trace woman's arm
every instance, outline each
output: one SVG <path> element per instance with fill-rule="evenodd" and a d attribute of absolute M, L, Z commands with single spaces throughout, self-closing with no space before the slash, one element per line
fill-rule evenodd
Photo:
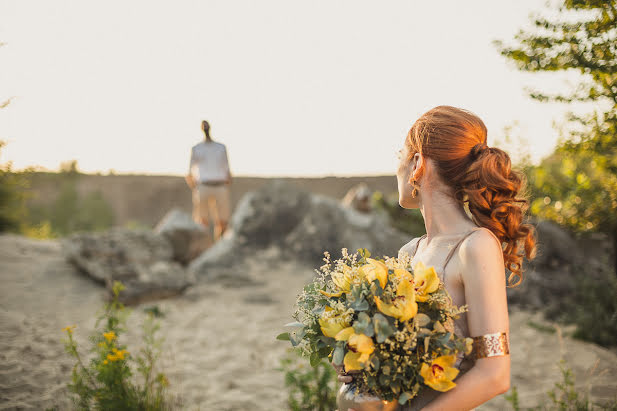
<path fill-rule="evenodd" d="M 468 307 L 467 320 L 471 337 L 494 333 L 509 332 L 505 274 L 502 251 L 492 234 L 484 230 L 479 230 L 462 243 L 459 250 L 461 279 L 465 290 L 465 297 Z M 424 408 L 425 411 L 442 410 L 469 410 L 507 391 L 510 385 L 510 355 L 479 359 L 470 371 L 455 380 L 457 387 L 443 394 Z"/>

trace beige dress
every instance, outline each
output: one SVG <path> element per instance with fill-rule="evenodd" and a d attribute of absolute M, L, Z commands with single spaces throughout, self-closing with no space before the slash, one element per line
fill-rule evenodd
<path fill-rule="evenodd" d="M 420 410 L 432 401 L 438 397 L 441 393 L 428 387 L 424 387 L 417 396 L 402 408 L 402 411 L 415 411 Z M 478 230 L 484 228 L 477 227 L 464 235 L 455 245 L 450 251 L 441 267 L 434 267 L 442 283 L 445 284 L 444 278 L 446 266 L 460 245 L 469 235 Z M 457 361 L 457 367 L 461 370 L 457 378 L 459 378 L 473 367 L 474 361 L 471 357 L 467 357 L 460 355 Z M 455 334 L 464 337 L 470 337 L 465 315 L 461 317 L 454 323 Z M 416 243 L 410 255 L 412 262 L 412 267 L 414 264 L 413 259 L 418 249 L 420 242 L 427 237 L 425 233 Z"/>

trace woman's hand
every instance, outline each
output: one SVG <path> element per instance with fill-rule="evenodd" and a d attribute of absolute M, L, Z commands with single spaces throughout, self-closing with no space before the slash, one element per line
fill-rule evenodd
<path fill-rule="evenodd" d="M 332 364 L 336 371 L 338 375 L 338 381 L 341 382 L 345 383 L 349 383 L 353 382 L 353 374 L 355 374 L 359 373 L 359 371 L 355 371 L 345 372 L 344 366 L 342 365 L 338 365 Z"/>

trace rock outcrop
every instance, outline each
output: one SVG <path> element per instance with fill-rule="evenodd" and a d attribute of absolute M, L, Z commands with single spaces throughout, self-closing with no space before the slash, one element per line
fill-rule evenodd
<path fill-rule="evenodd" d="M 199 276 L 208 276 L 211 267 L 231 266 L 233 262 L 248 256 L 256 250 L 268 248 L 279 248 L 283 259 L 292 258 L 315 266 L 320 265 L 324 251 L 329 251 L 333 257 L 339 256 L 342 247 L 354 251 L 359 248 L 367 248 L 375 255 L 397 255 L 399 248 L 409 240 L 408 236 L 392 228 L 386 217 L 378 214 L 366 214 L 344 206 L 334 199 L 318 195 L 310 194 L 282 181 L 274 181 L 258 190 L 247 194 L 239 203 L 231 220 L 229 232 L 216 244 L 201 255 L 189 265 L 189 271 Z"/>
<path fill-rule="evenodd" d="M 362 183 L 353 187 L 349 190 L 341 201 L 341 204 L 345 206 L 356 210 L 364 213 L 368 213 L 372 211 L 372 207 L 371 200 L 373 194 L 367 184 Z"/>
<path fill-rule="evenodd" d="M 193 277 L 178 263 L 173 260 L 173 247 L 166 238 L 151 231 L 141 230 L 114 229 L 106 232 L 77 234 L 69 237 L 61 242 L 65 257 L 87 275 L 95 280 L 104 284 L 109 291 L 116 280 L 122 282 L 126 288 L 120 295 L 122 302 L 131 303 L 176 295 L 192 284 Z"/>
<path fill-rule="evenodd" d="M 198 256 L 207 248 L 209 239 L 208 234 L 204 227 L 194 222 L 189 214 L 178 209 L 171 209 L 163 218 L 155 228 L 155 232 L 160 234 L 167 238 L 173 249 L 173 259 L 178 262 L 185 265 Z"/>

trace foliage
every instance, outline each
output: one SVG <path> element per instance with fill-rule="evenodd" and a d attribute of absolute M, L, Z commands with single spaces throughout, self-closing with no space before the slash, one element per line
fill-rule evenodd
<path fill-rule="evenodd" d="M 566 93 L 548 94 L 532 90 L 529 96 L 540 101 L 553 101 L 566 103 L 581 102 L 593 102 L 594 111 L 581 115 L 569 114 L 562 141 L 553 155 L 546 159 L 537 167 L 530 168 L 528 175 L 536 198 L 532 205 L 532 212 L 538 216 L 551 219 L 577 231 L 598 231 L 612 236 L 615 252 L 614 266 L 617 267 L 617 201 L 617 0 L 563 0 L 557 10 L 556 16 L 549 19 L 539 16 L 534 17 L 534 29 L 517 33 L 515 46 L 507 46 L 500 42 L 496 43 L 502 54 L 515 63 L 520 70 L 532 72 L 554 72 L 563 71 L 578 72 L 581 77 L 580 84 Z"/>
<path fill-rule="evenodd" d="M 413 235 L 414 237 L 418 237 L 424 234 L 425 230 L 424 222 L 421 213 L 418 209 L 409 210 L 401 207 L 398 202 L 398 197 L 396 198 L 385 197 L 383 193 L 377 191 L 373 193 L 372 202 L 374 208 L 387 214 L 390 219 L 392 226 L 401 231 Z"/>
<path fill-rule="evenodd" d="M 290 410 L 295 411 L 328 411 L 336 408 L 337 375 L 333 367 L 326 360 L 320 360 L 316 366 L 312 367 L 308 366 L 298 350 L 290 349 L 285 357 L 281 358 L 281 367 L 279 370 L 284 372 L 285 386 L 289 390 L 288 399 L 288 405 Z"/>
<path fill-rule="evenodd" d="M 297 301 L 298 308 L 294 315 L 297 322 L 289 324 L 295 331 L 281 334 L 277 338 L 289 341 L 308 357 L 312 366 L 317 366 L 323 358 L 329 358 L 335 365 L 343 365 L 346 371 L 360 371 L 354 382 L 360 391 L 390 401 L 396 399 L 402 404 L 417 395 L 423 385 L 444 392 L 457 386 L 451 380 L 459 373 L 454 367 L 457 354 L 471 351 L 471 339 L 454 335 L 454 321 L 466 308 L 453 307 L 451 299 L 433 268 L 419 263 L 411 270 L 409 256 L 379 260 L 371 259 L 368 250 L 358 250 L 357 254 L 349 255 L 344 248 L 341 259 L 331 262 L 327 252 L 325 261 L 314 281 L 306 286 Z"/>
<path fill-rule="evenodd" d="M 171 409 L 171 400 L 167 398 L 166 389 L 169 383 L 164 374 L 156 372 L 156 363 L 161 353 L 161 341 L 154 336 L 160 328 L 151 316 L 144 323 L 144 346 L 135 357 L 127 350 L 127 346 L 121 343 L 121 336 L 124 331 L 128 313 L 122 304 L 118 302 L 118 294 L 124 287 L 117 281 L 113 287 L 114 296 L 112 301 L 106 304 L 104 312 L 96 323 L 97 330 L 90 338 L 90 360 L 86 363 L 78 350 L 77 344 L 73 336 L 75 325 L 64 328 L 68 338 L 65 342 L 66 351 L 76 360 L 72 374 L 72 381 L 68 386 L 70 392 L 74 395 L 73 399 L 76 407 L 83 410 L 97 409 L 102 410 L 164 410 Z M 135 381 L 133 367 L 137 370 L 142 380 L 139 384 Z"/>
<path fill-rule="evenodd" d="M 49 233 L 49 237 L 55 237 L 67 235 L 79 231 L 98 231 L 108 229 L 113 225 L 114 213 L 110 205 L 99 191 L 92 191 L 84 195 L 79 194 L 77 187 L 81 175 L 77 170 L 75 162 L 65 166 L 65 171 L 48 176 L 52 181 L 48 184 L 55 184 L 58 188 L 58 193 L 49 205 L 31 205 L 29 209 L 27 226 L 32 227 L 27 231 L 23 230 L 26 235 L 31 234 L 37 236 L 36 229 L 40 227 L 41 231 Z"/>
<path fill-rule="evenodd" d="M 19 231 L 21 224 L 25 215 L 25 190 L 29 184 L 22 174 L 16 173 L 12 171 L 11 162 L 4 164 L 0 164 L 0 232 L 13 231 Z M 5 144 L 0 140 L 0 151 Z"/>
<path fill-rule="evenodd" d="M 601 281 L 591 280 L 589 276 L 581 276 L 575 298 L 578 303 L 569 305 L 565 312 L 565 319 L 577 325 L 574 337 L 608 347 L 617 345 L 617 298 L 617 278 L 604 271 L 600 275 Z"/>
<path fill-rule="evenodd" d="M 562 360 L 560 364 L 562 379 L 560 382 L 555 383 L 554 388 L 547 393 L 548 401 L 544 400 L 541 405 L 526 409 L 530 411 L 558 410 L 563 411 L 589 411 L 596 410 L 617 411 L 617 397 L 609 403 L 601 404 L 595 404 L 589 398 L 587 393 L 576 391 L 574 376 L 571 369 L 567 366 L 566 362 Z M 504 396 L 510 404 L 514 411 L 521 411 L 517 388 L 513 387 L 510 393 Z"/>

